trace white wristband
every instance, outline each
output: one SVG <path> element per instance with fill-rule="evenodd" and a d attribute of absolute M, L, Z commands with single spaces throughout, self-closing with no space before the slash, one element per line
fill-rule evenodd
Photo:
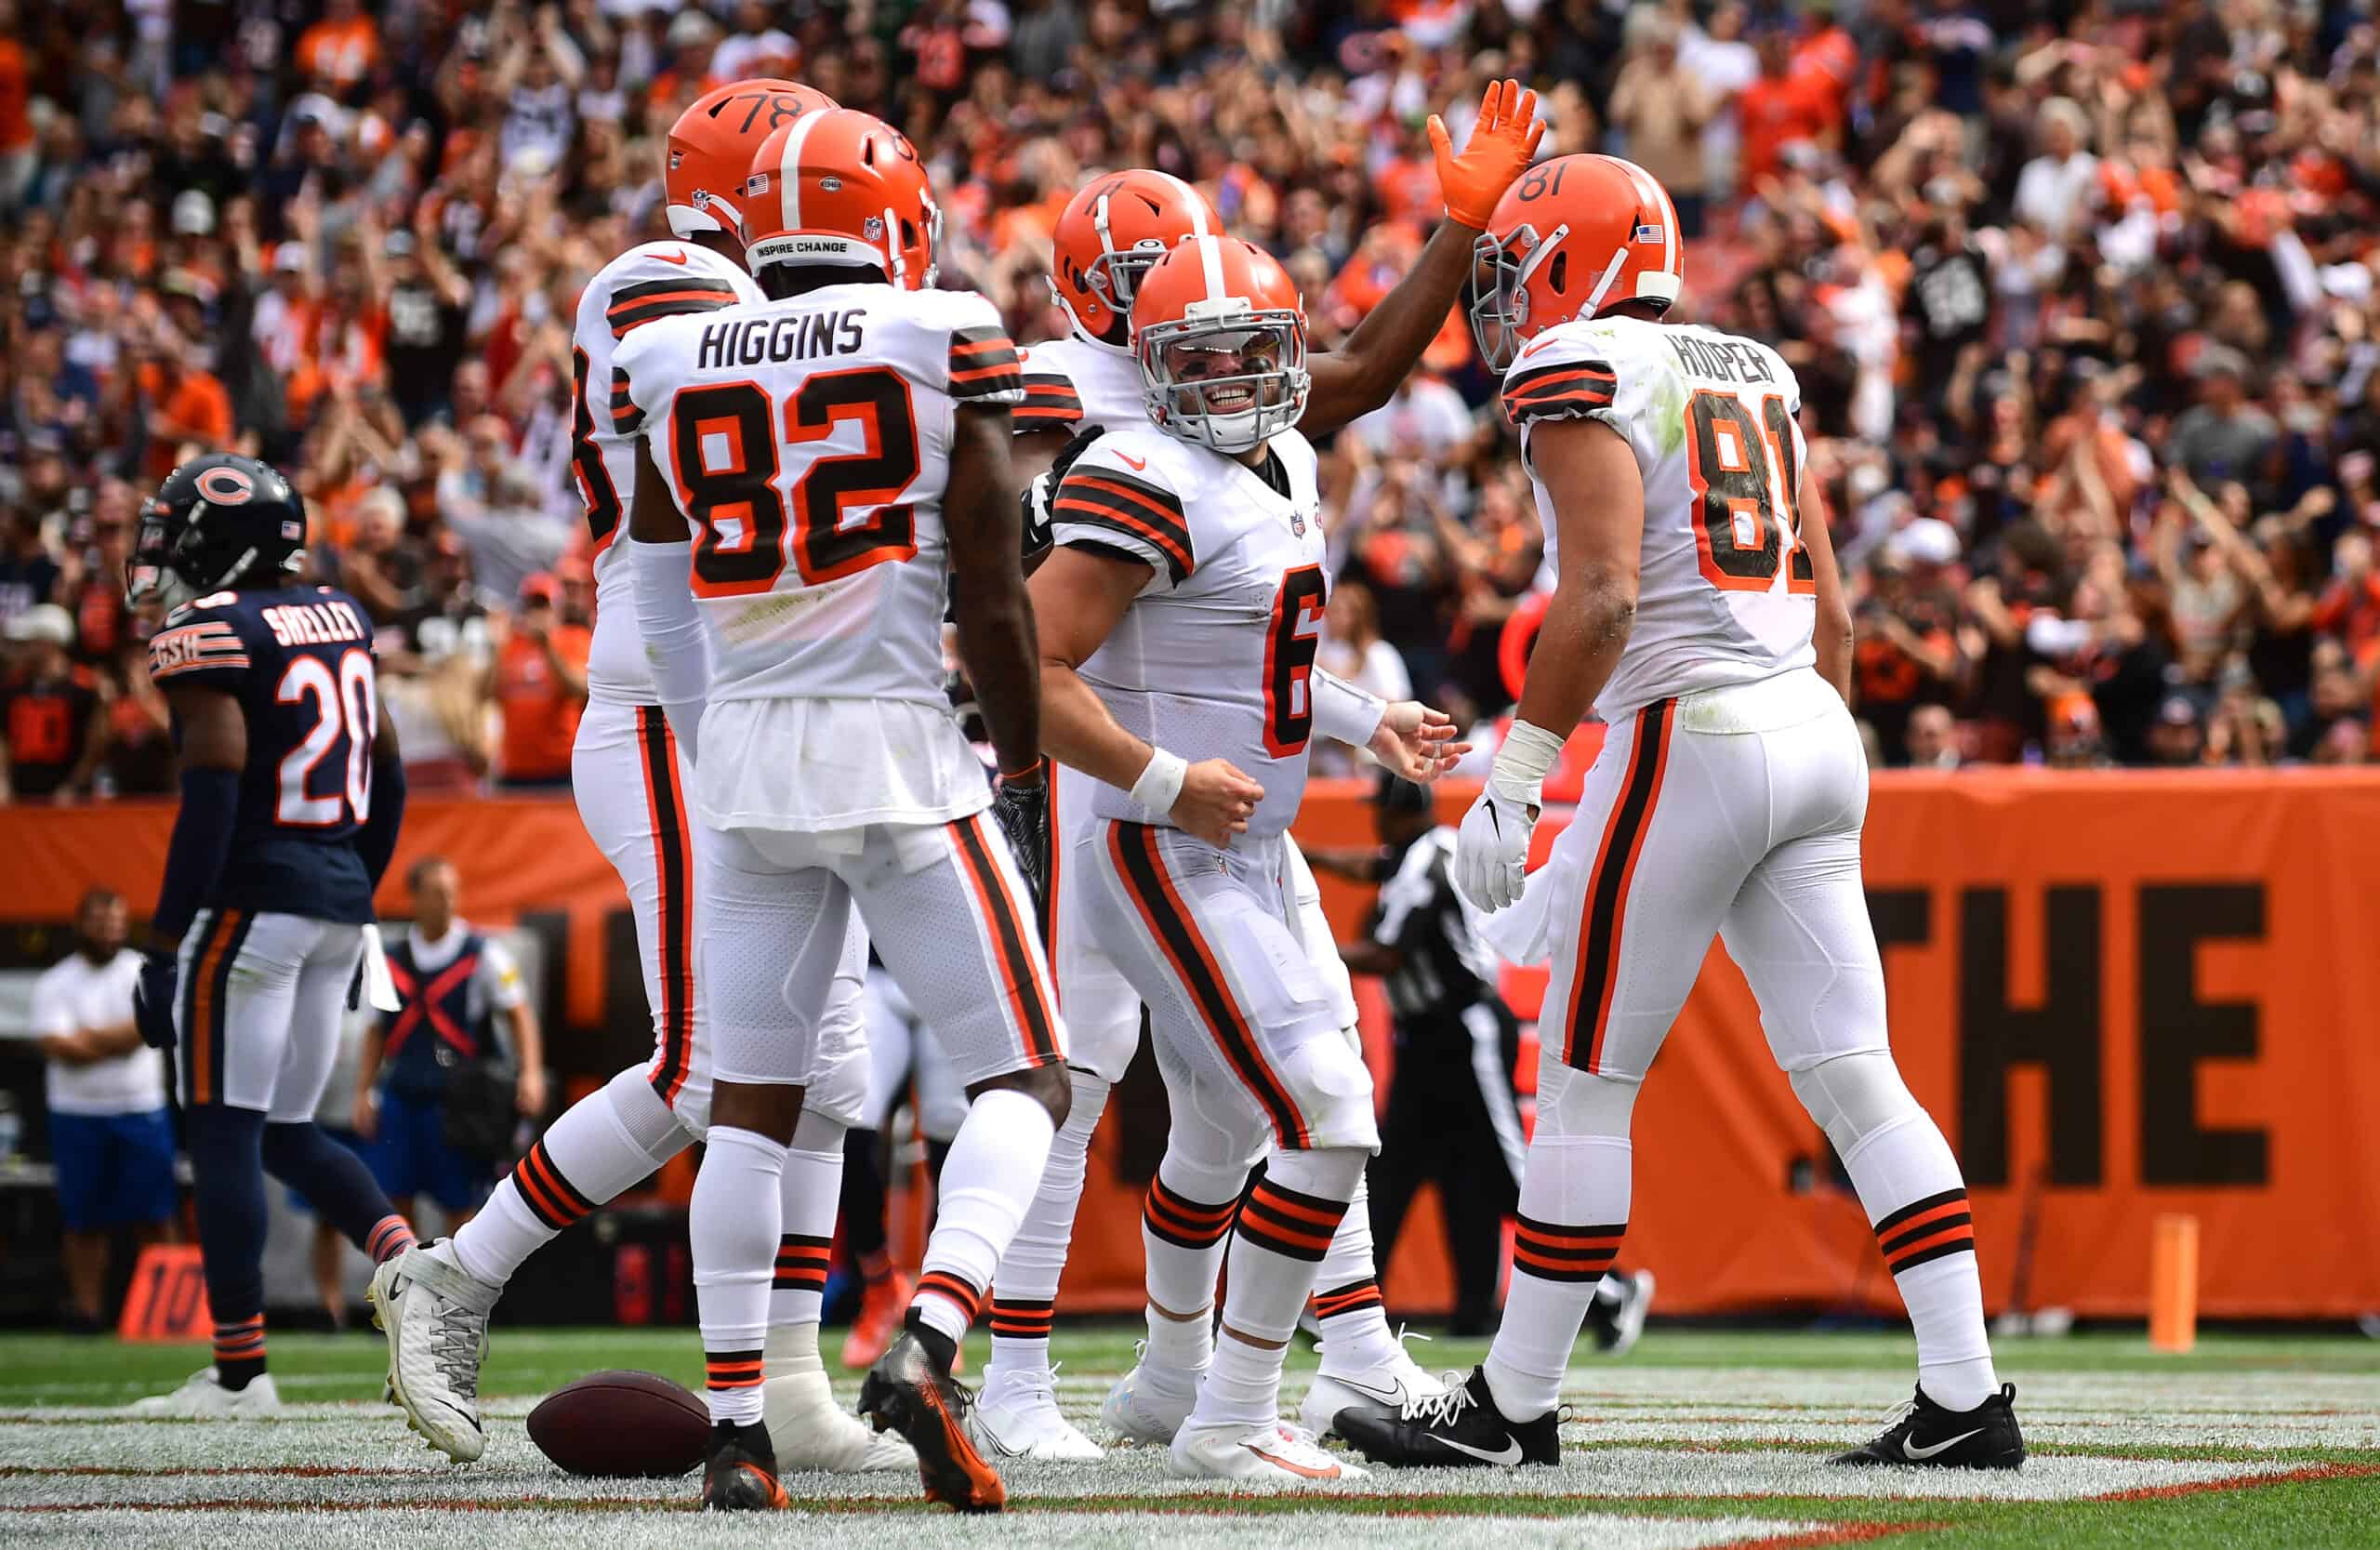
<path fill-rule="evenodd" d="M 1516 718 L 1508 730 L 1491 768 L 1489 785 L 1501 796 L 1534 806 L 1540 804 L 1542 780 L 1557 761 L 1567 739 Z"/>
<path fill-rule="evenodd" d="M 1309 685 L 1315 732 L 1356 749 L 1367 748 L 1384 717 L 1388 702 L 1317 667 L 1310 671 Z"/>
<path fill-rule="evenodd" d="M 1129 793 L 1132 800 L 1147 810 L 1161 816 L 1169 815 L 1179 799 L 1188 770 L 1188 762 L 1160 748 L 1157 748 Z"/>

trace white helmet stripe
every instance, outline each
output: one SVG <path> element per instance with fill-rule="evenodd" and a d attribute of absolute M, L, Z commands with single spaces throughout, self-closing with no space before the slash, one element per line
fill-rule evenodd
<path fill-rule="evenodd" d="M 1192 235 L 1204 238 L 1213 235 L 1209 230 L 1206 219 L 1207 202 L 1193 186 L 1173 175 L 1158 172 L 1154 175 L 1174 187 L 1186 202 L 1192 213 Z"/>
<path fill-rule="evenodd" d="M 1659 215 L 1664 240 L 1663 273 L 1677 272 L 1677 253 L 1678 236 L 1674 209 L 1660 184 L 1633 162 L 1621 161 L 1621 165 L 1644 205 Z"/>
<path fill-rule="evenodd" d="M 1580 311 L 1580 316 L 1592 316 L 1600 309 L 1628 257 L 1627 248 L 1623 245 L 1615 250 L 1608 264 L 1593 288 Z"/>
<path fill-rule="evenodd" d="M 1196 244 L 1200 255 L 1207 298 L 1210 300 L 1223 300 L 1230 294 L 1223 271 L 1221 244 L 1213 236 L 1202 234 L 1187 240 Z"/>
<path fill-rule="evenodd" d="M 779 184 L 783 230 L 790 232 L 801 230 L 800 159 L 808 135 L 827 110 L 810 111 L 798 118 L 788 136 L 777 173 Z"/>

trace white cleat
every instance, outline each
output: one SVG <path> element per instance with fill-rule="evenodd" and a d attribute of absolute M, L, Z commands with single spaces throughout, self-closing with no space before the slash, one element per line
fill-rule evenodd
<path fill-rule="evenodd" d="M 1104 1458 L 1103 1450 L 1062 1414 L 1054 1395 L 1055 1364 L 1048 1369 L 1011 1370 L 989 1373 L 966 1421 L 970 1436 L 980 1451 L 991 1456 L 1047 1463 L 1092 1463 Z"/>
<path fill-rule="evenodd" d="M 912 1447 L 895 1432 L 879 1433 L 836 1403 L 828 1378 L 823 1370 L 774 1376 L 763 1382 L 763 1416 L 780 1474 L 811 1471 L 847 1473 L 916 1469 L 918 1462 Z"/>
<path fill-rule="evenodd" d="M 226 1389 L 218 1381 L 216 1369 L 212 1366 L 192 1374 L 180 1387 L 169 1393 L 143 1398 L 126 1407 L 126 1413 L 141 1417 L 209 1420 L 279 1419 L 283 1409 L 271 1373 L 260 1374 L 240 1390 Z"/>
<path fill-rule="evenodd" d="M 388 1385 L 391 1395 L 406 1412 L 409 1426 L 434 1449 L 461 1464 L 479 1460 L 487 1445 L 476 1391 L 485 1349 L 487 1318 L 502 1290 L 470 1277 L 448 1257 L 452 1252 L 443 1243 L 414 1247 L 377 1266 L 367 1292 L 376 1326 L 385 1331 L 389 1350 Z"/>
<path fill-rule="evenodd" d="M 1657 1287 L 1653 1272 L 1641 1269 L 1617 1283 L 1621 1300 L 1606 1318 L 1600 1307 L 1594 1309 L 1593 1335 L 1600 1354 L 1616 1357 L 1627 1354 L 1642 1334 Z"/>
<path fill-rule="evenodd" d="M 1363 1479 L 1368 1471 L 1324 1450 L 1309 1431 L 1286 1424 L 1183 1425 L 1170 1447 L 1168 1471 L 1175 1477 L 1258 1481 L 1303 1486 Z"/>
<path fill-rule="evenodd" d="M 1141 1360 L 1111 1388 L 1101 1408 L 1101 1421 L 1119 1442 L 1170 1445 L 1187 1419 L 1195 1404 L 1199 1373 L 1178 1373 L 1150 1364 L 1145 1358 L 1145 1342 L 1135 1345 Z"/>
<path fill-rule="evenodd" d="M 1334 1370 L 1329 1346 L 1323 1347 L 1319 1369 L 1301 1405 L 1300 1416 L 1305 1428 L 1319 1437 L 1336 1435 L 1338 1414 L 1352 1407 L 1364 1407 L 1392 1415 L 1402 1413 L 1406 1406 L 1438 1397 L 1449 1386 L 1443 1378 L 1430 1374 L 1412 1359 L 1405 1346 L 1407 1339 L 1430 1337 L 1399 1332 L 1394 1358 L 1368 1367 Z"/>

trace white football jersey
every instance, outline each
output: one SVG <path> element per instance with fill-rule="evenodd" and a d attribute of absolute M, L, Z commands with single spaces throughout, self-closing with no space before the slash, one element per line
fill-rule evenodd
<path fill-rule="evenodd" d="M 1052 543 L 1119 553 L 1153 566 L 1152 579 L 1080 672 L 1125 729 L 1193 762 L 1220 756 L 1265 787 L 1246 839 L 1263 840 L 1285 831 L 1302 801 L 1313 726 L 1310 672 L 1321 639 L 1329 583 L 1319 511 L 1316 453 L 1295 430 L 1271 440 L 1282 487 L 1233 458 L 1170 437 L 1144 422 L 1109 431 L 1071 466 L 1053 500 Z M 1145 823 L 1170 823 L 1102 783 L 1092 795 L 1093 815 Z"/>
<path fill-rule="evenodd" d="M 763 298 L 743 268 L 697 244 L 656 241 L 629 248 L 600 270 L 581 294 L 575 325 L 571 466 L 592 538 L 597 612 L 587 669 L 589 699 L 648 705 L 657 702 L 636 620 L 631 577 L 612 553 L 635 488 L 634 438 L 617 431 L 617 413 L 627 405 L 614 370 L 615 351 L 630 333 L 663 317 L 707 311 Z"/>
<path fill-rule="evenodd" d="M 1805 444 L 1797 420 L 1802 400 L 1794 374 L 1773 350 L 1756 341 L 1699 327 L 1607 317 L 1557 325 L 1539 335 L 1512 364 L 1501 389 L 1504 409 L 1520 429 L 1526 462 L 1533 426 L 1549 419 L 1585 417 L 1601 421 L 1629 441 L 1643 477 L 1645 509 L 1636 616 L 1627 645 L 1594 707 L 1610 722 L 1653 701 L 1727 684 L 1763 680 L 1814 662 L 1815 582 L 1794 516 Z M 1555 574 L 1558 537 L 1554 511 L 1540 478 L 1535 494 L 1545 537 L 1546 575 Z"/>
<path fill-rule="evenodd" d="M 1149 424 L 1142 375 L 1134 354 L 1073 337 L 1034 344 L 1022 352 L 1025 399 L 1012 417 L 1017 433 L 1055 429 L 1070 436 L 1088 424 L 1110 431 Z"/>
<path fill-rule="evenodd" d="M 615 362 L 625 378 L 626 430 L 640 430 L 695 531 L 691 584 L 712 644 L 712 675 L 698 798 L 707 816 L 825 828 L 833 820 L 917 822 L 985 804 L 985 784 L 945 693 L 942 629 L 948 591 L 948 540 L 942 514 L 959 405 L 1014 405 L 1022 397 L 1017 355 L 991 302 L 972 292 L 906 291 L 874 283 L 838 285 L 641 328 L 623 342 Z M 712 726 L 744 728 L 747 749 L 774 748 L 800 769 L 754 769 L 731 799 Z"/>

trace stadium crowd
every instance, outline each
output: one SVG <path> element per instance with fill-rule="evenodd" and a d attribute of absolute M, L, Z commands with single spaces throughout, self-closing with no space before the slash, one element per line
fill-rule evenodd
<path fill-rule="evenodd" d="M 167 722 L 121 594 L 138 503 L 190 451 L 239 448 L 289 469 L 312 508 L 315 565 L 370 606 L 415 788 L 566 781 L 592 599 L 572 457 L 571 318 L 578 287 L 614 252 L 660 230 L 656 141 L 683 103 L 739 75 L 789 74 L 901 125 L 928 156 L 945 215 L 942 281 L 992 295 L 1022 343 L 1062 326 L 1042 283 L 1052 218 L 1095 170 L 1153 165 L 1197 181 L 1236 231 L 1279 254 L 1302 285 L 1321 346 L 1347 332 L 1406 269 L 1437 213 L 1424 117 L 1438 109 L 1461 139 L 1485 80 L 1510 73 L 1540 87 L 1554 123 L 1543 153 L 1610 149 L 1664 179 L 1692 238 L 1683 314 L 1774 341 L 1804 382 L 1810 492 L 1826 506 L 1857 594 L 1858 706 L 1882 763 L 2245 764 L 2369 759 L 2380 659 L 2380 30 L 2355 7 L 2246 0 L 2197 4 L 1806 0 L 1799 6 L 1579 0 L 730 0 L 472 7 L 412 0 L 147 0 L 79 6 L 0 0 L 0 620 L 5 620 L 7 792 L 27 801 L 172 790 Z M 1509 702 L 1498 648 L 1529 616 L 1542 543 L 1527 483 L 1458 315 L 1394 403 L 1341 436 L 1325 468 L 1341 582 L 1329 667 L 1488 723 Z"/>

